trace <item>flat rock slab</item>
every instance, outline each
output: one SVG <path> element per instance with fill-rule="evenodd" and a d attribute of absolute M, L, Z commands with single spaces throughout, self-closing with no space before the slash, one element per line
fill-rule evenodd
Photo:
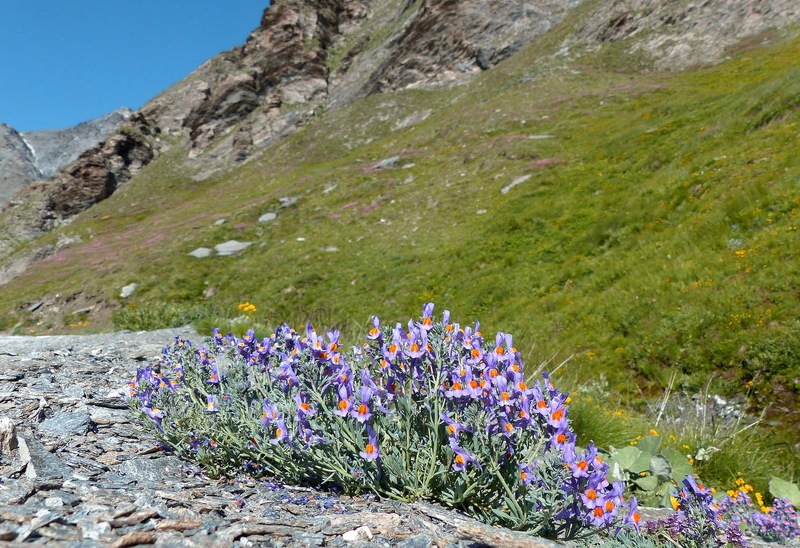
<path fill-rule="evenodd" d="M 88 432 L 91 422 L 90 416 L 85 407 L 68 413 L 62 412 L 57 412 L 51 418 L 46 420 L 39 424 L 39 431 L 47 435 L 60 438 L 71 435 L 84 435 Z M 73 397 L 75 387 L 67 387 L 69 390 L 68 396 Z"/>
<path fill-rule="evenodd" d="M 217 255 L 222 256 L 228 256 L 236 254 L 248 248 L 253 242 L 242 242 L 234 240 L 229 240 L 229 241 L 216 245 L 215 248 Z"/>

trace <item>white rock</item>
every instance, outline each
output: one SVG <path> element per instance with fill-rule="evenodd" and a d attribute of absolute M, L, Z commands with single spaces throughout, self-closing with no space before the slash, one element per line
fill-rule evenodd
<path fill-rule="evenodd" d="M 234 240 L 229 240 L 229 241 L 216 245 L 215 248 L 216 251 L 219 256 L 227 256 L 235 254 L 243 250 L 252 245 L 252 242 L 241 242 Z"/>
<path fill-rule="evenodd" d="M 227 221 L 223 218 L 221 218 L 214 222 L 215 227 L 216 226 L 219 226 L 224 224 Z"/>
<path fill-rule="evenodd" d="M 200 247 L 189 253 L 189 255 L 198 258 L 203 258 L 207 257 L 211 254 L 212 250 L 209 248 L 204 247 Z"/>
<path fill-rule="evenodd" d="M 0 454 L 8 454 L 18 447 L 15 423 L 9 418 L 0 418 Z"/>
<path fill-rule="evenodd" d="M 526 174 L 515 179 L 508 185 L 501 189 L 501 193 L 505 195 L 512 189 L 516 186 L 526 181 L 531 178 L 532 174 Z"/>
<path fill-rule="evenodd" d="M 120 298 L 127 298 L 131 296 L 137 287 L 137 283 L 132 283 L 130 284 L 125 286 L 121 288 Z"/>
<path fill-rule="evenodd" d="M 269 212 L 264 214 L 259 217 L 258 222 L 264 223 L 265 222 L 269 222 L 274 220 L 278 217 L 277 216 L 274 212 Z"/>
<path fill-rule="evenodd" d="M 353 542 L 361 540 L 366 541 L 371 541 L 374 536 L 370 530 L 368 526 L 362 526 L 355 529 L 347 532 L 342 535 L 343 540 L 350 542 Z"/>

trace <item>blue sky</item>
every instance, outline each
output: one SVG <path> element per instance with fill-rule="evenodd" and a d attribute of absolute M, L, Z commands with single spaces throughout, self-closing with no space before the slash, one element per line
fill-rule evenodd
<path fill-rule="evenodd" d="M 0 0 L 0 121 L 23 131 L 69 127 L 125 106 L 136 109 L 218 53 L 244 43 L 249 33 L 259 25 L 263 10 L 270 4 L 267 0 Z"/>

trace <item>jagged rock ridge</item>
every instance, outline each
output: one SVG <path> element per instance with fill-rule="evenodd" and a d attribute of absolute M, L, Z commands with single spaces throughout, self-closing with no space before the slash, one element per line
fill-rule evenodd
<path fill-rule="evenodd" d="M 120 127 L 133 113 L 131 109 L 124 107 L 105 115 L 70 128 L 54 130 L 44 130 L 23 132 L 22 136 L 32 149 L 34 156 L 35 165 L 43 179 L 50 179 L 58 170 L 77 159 L 82 152 L 97 145 L 110 135 L 116 132 Z"/>
<path fill-rule="evenodd" d="M 28 240 L 66 221 L 109 195 L 168 146 L 186 147 L 186 169 L 197 181 L 258 156 L 272 144 L 299 130 L 313 117 L 370 95 L 405 88 L 446 86 L 465 82 L 482 70 L 488 70 L 558 24 L 580 0 L 543 0 L 534 4 L 512 0 L 277 0 L 264 13 L 260 24 L 241 46 L 218 55 L 145 105 L 118 133 L 62 170 L 47 184 L 30 186 L 0 218 L 8 235 L 0 240 L 0 258 L 17 242 Z M 690 64 L 715 62 L 724 57 L 725 47 L 746 36 L 799 20 L 800 14 L 791 0 L 738 1 L 710 0 L 697 4 L 689 0 L 595 0 L 563 41 L 563 51 L 598 48 L 607 41 L 625 41 L 629 52 L 644 51 L 658 69 L 682 68 Z M 12 207 L 23 202 L 34 205 L 24 208 Z"/>
<path fill-rule="evenodd" d="M 0 207 L 7 205 L 15 194 L 24 189 L 33 181 L 49 179 L 63 167 L 76 160 L 82 152 L 97 145 L 116 132 L 133 112 L 127 108 L 121 108 L 113 112 L 70 128 L 55 130 L 20 132 L 5 124 L 0 124 Z"/>

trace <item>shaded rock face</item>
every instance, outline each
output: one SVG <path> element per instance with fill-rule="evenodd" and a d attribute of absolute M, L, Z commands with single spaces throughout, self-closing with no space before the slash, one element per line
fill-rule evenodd
<path fill-rule="evenodd" d="M 15 194 L 34 181 L 51 178 L 58 170 L 77 159 L 82 152 L 97 145 L 110 135 L 117 131 L 133 112 L 129 109 L 122 108 L 111 113 L 68 129 L 20 132 L 4 124 L 0 124 L 0 207 L 9 203 Z"/>
<path fill-rule="evenodd" d="M 467 2 L 455 0 L 425 0 L 418 2 L 408 2 L 404 8 L 409 14 L 404 25 L 375 51 L 363 52 L 356 51 L 355 64 L 370 68 L 366 73 L 341 76 L 342 90 L 348 90 L 354 81 L 361 85 L 354 96 L 361 96 L 408 87 L 431 87 L 463 83 L 482 70 L 490 68 L 505 59 L 542 34 L 562 19 L 569 9 L 577 4 L 579 0 L 546 0 L 538 2 L 500 2 L 489 0 L 475 0 Z M 347 102 L 353 98 L 341 93 L 335 99 Z M 373 58 L 372 64 L 366 57 Z"/>
<path fill-rule="evenodd" d="M 121 108 L 116 111 L 67 129 L 22 132 L 22 135 L 31 148 L 35 158 L 35 164 L 43 179 L 48 179 L 57 173 L 59 169 L 76 160 L 81 153 L 97 145 L 110 135 L 116 132 L 134 112 L 127 108 Z"/>
<path fill-rule="evenodd" d="M 77 214 L 111 195 L 119 185 L 127 181 L 155 157 L 155 153 L 148 139 L 152 129 L 141 115 L 136 115 L 126 127 L 126 131 L 113 136 L 98 146 L 85 152 L 73 163 L 56 177 L 47 189 L 48 201 L 47 209 L 58 218 L 64 218 Z"/>
<path fill-rule="evenodd" d="M 36 167 L 33 152 L 26 143 L 22 135 L 13 128 L 5 124 L 0 124 L 0 206 L 7 204 L 14 195 L 32 181 L 40 178 L 40 172 Z"/>

